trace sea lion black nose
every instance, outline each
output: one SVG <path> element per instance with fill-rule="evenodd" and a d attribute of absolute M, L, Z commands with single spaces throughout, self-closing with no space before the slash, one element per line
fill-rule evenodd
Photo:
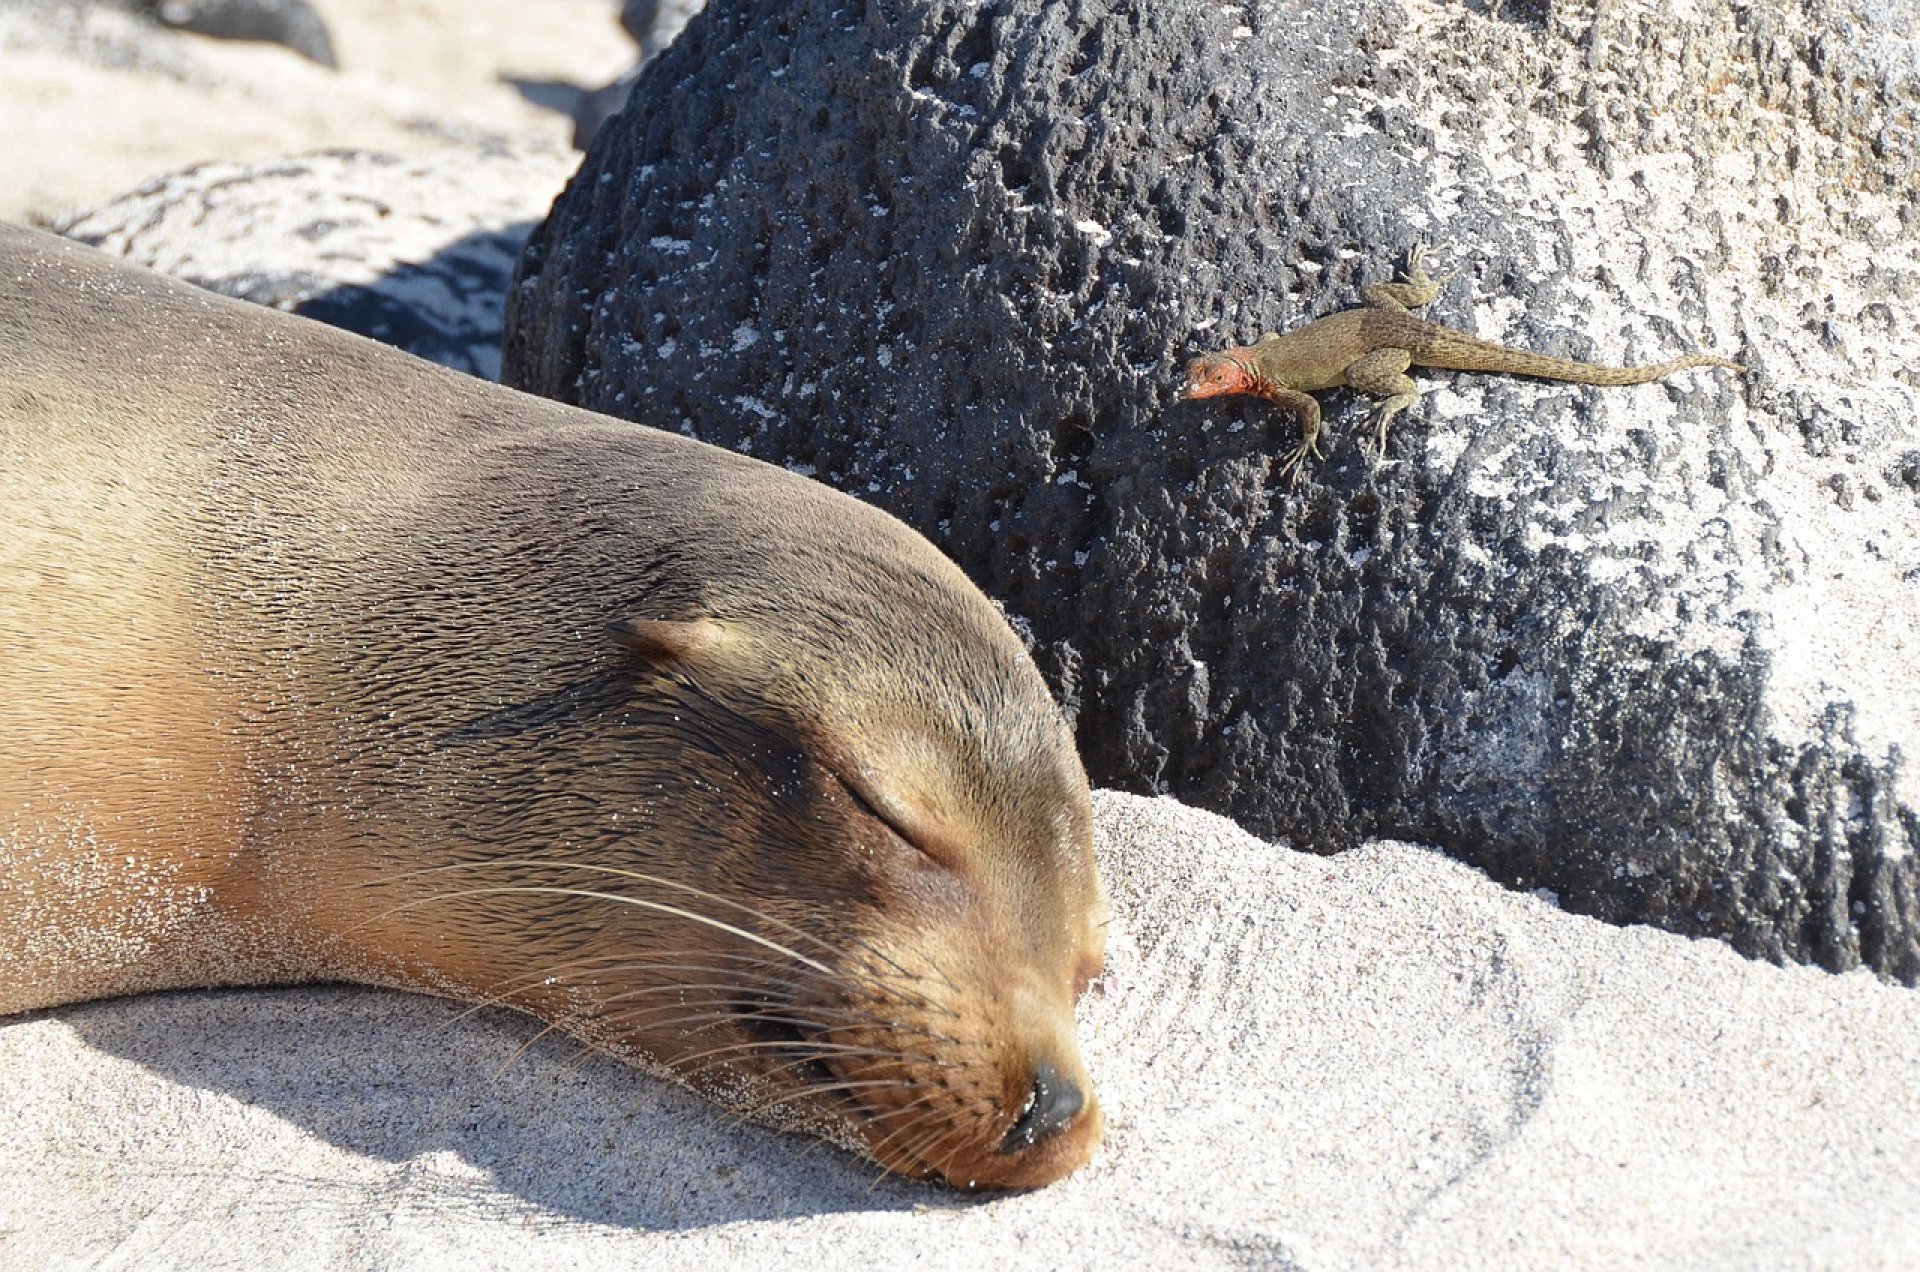
<path fill-rule="evenodd" d="M 1085 1099 L 1079 1087 L 1071 1080 L 1062 1076 L 1048 1064 L 1035 1065 L 1033 1085 L 1021 1116 L 1002 1141 L 998 1151 L 1004 1154 L 1018 1153 L 1039 1143 L 1066 1129 L 1085 1106 Z"/>

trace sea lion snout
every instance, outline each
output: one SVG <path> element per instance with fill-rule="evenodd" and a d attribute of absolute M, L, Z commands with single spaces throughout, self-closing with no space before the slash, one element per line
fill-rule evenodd
<path fill-rule="evenodd" d="M 1067 1129 L 1086 1106 L 1086 1098 L 1077 1082 L 1060 1074 L 1052 1065 L 1043 1062 L 1035 1066 L 1033 1083 L 1026 1107 L 1001 1143 L 999 1151 L 1006 1155 L 1017 1154 L 1057 1135 Z"/>
<path fill-rule="evenodd" d="M 873 1103 L 861 1132 L 872 1156 L 902 1174 L 938 1178 L 965 1189 L 1025 1189 L 1048 1185 L 1084 1165 L 1098 1148 L 1104 1129 L 1103 1113 L 1077 1051 L 1070 1044 L 1052 1060 L 996 1064 L 990 1052 L 1010 1041 L 1004 1036 L 988 1035 L 976 1047 L 958 1046 L 943 1052 L 942 1062 L 919 1074 L 899 1092 L 902 1100 Z"/>

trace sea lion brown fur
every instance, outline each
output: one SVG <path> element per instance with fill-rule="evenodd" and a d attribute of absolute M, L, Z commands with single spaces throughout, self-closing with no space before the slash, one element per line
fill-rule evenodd
<path fill-rule="evenodd" d="M 343 332 L 206 293 L 37 232 L 0 226 L 0 1013 L 172 987 L 352 980 L 509 1005 L 764 1117 L 778 1109 L 901 1172 L 977 1187 L 1042 1185 L 1083 1164 L 1100 1138 L 1101 1117 L 1072 1032 L 1075 994 L 1101 967 L 1105 900 L 1091 859 L 1089 791 L 1068 730 L 1032 664 L 991 603 L 925 541 L 883 512 L 758 461 L 450 373 Z"/>

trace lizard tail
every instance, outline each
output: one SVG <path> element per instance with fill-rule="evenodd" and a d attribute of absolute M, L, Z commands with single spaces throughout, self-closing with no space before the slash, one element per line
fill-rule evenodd
<path fill-rule="evenodd" d="M 1721 367 L 1744 373 L 1744 365 L 1715 355 L 1698 352 L 1642 367 L 1614 367 L 1549 356 L 1512 348 L 1446 330 L 1423 348 L 1413 350 L 1415 364 L 1444 369 L 1490 372 L 1577 383 L 1607 386 L 1645 384 L 1694 367 Z"/>

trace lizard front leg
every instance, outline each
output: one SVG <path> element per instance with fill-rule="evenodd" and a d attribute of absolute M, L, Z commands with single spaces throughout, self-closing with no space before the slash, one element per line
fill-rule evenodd
<path fill-rule="evenodd" d="M 1293 412 L 1300 418 L 1301 441 L 1282 461 L 1276 473 L 1277 478 L 1291 476 L 1296 483 L 1301 467 L 1308 454 L 1324 459 L 1318 447 L 1321 419 L 1319 403 L 1307 393 L 1286 387 L 1268 385 L 1258 389 L 1259 396 Z"/>
<path fill-rule="evenodd" d="M 1379 406 L 1375 417 L 1379 455 L 1384 458 L 1386 450 L 1386 432 L 1389 421 L 1417 401 L 1420 392 L 1415 382 L 1403 373 L 1411 366 L 1412 355 L 1409 350 L 1397 348 L 1380 348 L 1358 359 L 1347 368 L 1346 381 L 1349 387 L 1385 399 Z"/>

